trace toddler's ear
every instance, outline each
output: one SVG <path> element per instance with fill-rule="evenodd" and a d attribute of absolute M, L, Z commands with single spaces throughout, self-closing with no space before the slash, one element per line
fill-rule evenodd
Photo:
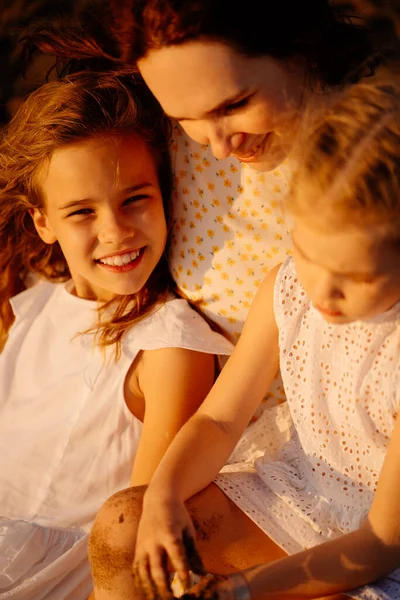
<path fill-rule="evenodd" d="M 47 244 L 52 244 L 58 240 L 53 232 L 53 231 L 46 215 L 41 212 L 39 208 L 31 209 L 29 211 L 38 234 L 43 241 Z"/>

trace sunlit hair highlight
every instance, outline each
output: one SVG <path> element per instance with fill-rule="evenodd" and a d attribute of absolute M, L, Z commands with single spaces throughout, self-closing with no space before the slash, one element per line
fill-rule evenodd
<path fill-rule="evenodd" d="M 304 143 L 300 163 L 292 184 L 292 192 L 285 203 L 289 211 L 302 217 L 324 220 L 327 226 L 337 227 L 343 224 L 382 225 L 394 241 L 400 240 L 400 91 L 398 79 L 392 74 L 358 83 L 348 89 L 328 111 Z"/>
<path fill-rule="evenodd" d="M 156 163 L 163 200 L 167 226 L 169 225 L 172 181 L 169 153 L 170 125 L 158 104 L 144 85 L 133 80 L 131 76 L 122 77 L 106 74 L 85 72 L 43 86 L 29 96 L 5 130 L 1 133 L 0 149 L 0 333 L 5 336 L 14 319 L 9 301 L 12 296 L 24 289 L 28 274 L 34 273 L 50 281 L 58 282 L 70 279 L 69 269 L 58 242 L 50 245 L 44 243 L 38 235 L 29 212 L 35 208 L 45 211 L 45 200 L 40 189 L 41 173 L 49 162 L 54 151 L 71 144 L 105 135 L 109 136 L 132 135 L 137 136 L 147 143 Z M 99 324 L 97 328 L 97 342 L 103 347 L 116 344 L 117 357 L 120 352 L 120 342 L 125 331 L 165 299 L 174 287 L 168 269 L 165 252 L 144 288 L 134 295 L 120 296 L 99 308 Z"/>

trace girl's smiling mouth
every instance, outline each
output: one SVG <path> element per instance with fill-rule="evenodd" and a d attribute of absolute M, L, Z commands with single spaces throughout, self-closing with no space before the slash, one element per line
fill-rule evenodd
<path fill-rule="evenodd" d="M 105 267 L 109 270 L 116 272 L 122 272 L 130 270 L 136 267 L 140 260 L 144 252 L 145 247 L 135 250 L 125 251 L 122 253 L 112 255 L 99 259 L 95 259 L 96 264 L 101 265 Z"/>

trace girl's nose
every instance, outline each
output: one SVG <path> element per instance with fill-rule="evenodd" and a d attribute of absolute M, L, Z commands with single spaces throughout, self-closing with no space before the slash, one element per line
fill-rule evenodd
<path fill-rule="evenodd" d="M 332 287 L 330 291 L 331 296 L 330 297 L 334 299 L 342 299 L 344 298 L 344 294 L 340 288 L 336 286 L 337 287 Z"/>
<path fill-rule="evenodd" d="M 99 228 L 97 237 L 100 243 L 105 244 L 110 244 L 119 245 L 129 238 L 133 237 L 134 232 L 131 226 L 127 226 L 126 221 L 122 215 L 118 216 L 114 214 L 108 214 L 103 220 Z"/>
<path fill-rule="evenodd" d="M 343 299 L 344 295 L 340 281 L 334 276 L 327 273 L 320 276 L 317 286 L 318 290 L 319 303 L 323 304 L 324 301 L 328 300 Z"/>
<path fill-rule="evenodd" d="M 230 155 L 240 146 L 244 139 L 244 133 L 236 133 L 232 134 L 224 130 L 223 125 L 216 123 L 211 123 L 209 127 L 208 139 L 213 153 L 217 159 L 222 159 L 226 158 Z"/>

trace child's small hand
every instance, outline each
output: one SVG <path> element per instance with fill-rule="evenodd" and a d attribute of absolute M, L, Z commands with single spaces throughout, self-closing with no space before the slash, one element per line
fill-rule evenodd
<path fill-rule="evenodd" d="M 241 573 L 236 573 L 226 576 L 208 574 L 204 577 L 185 594 L 181 598 L 181 600 L 251 600 L 250 590 L 244 575 Z"/>
<path fill-rule="evenodd" d="M 201 574 L 205 572 L 195 544 L 195 531 L 190 517 L 183 503 L 175 500 L 162 501 L 159 497 L 153 502 L 150 495 L 145 498 L 142 516 L 139 524 L 133 568 L 135 580 L 135 586 L 141 588 L 147 597 L 153 599 L 159 596 L 163 598 L 172 598 L 169 575 L 170 571 L 176 571 L 184 589 L 190 588 L 190 571 Z"/>

